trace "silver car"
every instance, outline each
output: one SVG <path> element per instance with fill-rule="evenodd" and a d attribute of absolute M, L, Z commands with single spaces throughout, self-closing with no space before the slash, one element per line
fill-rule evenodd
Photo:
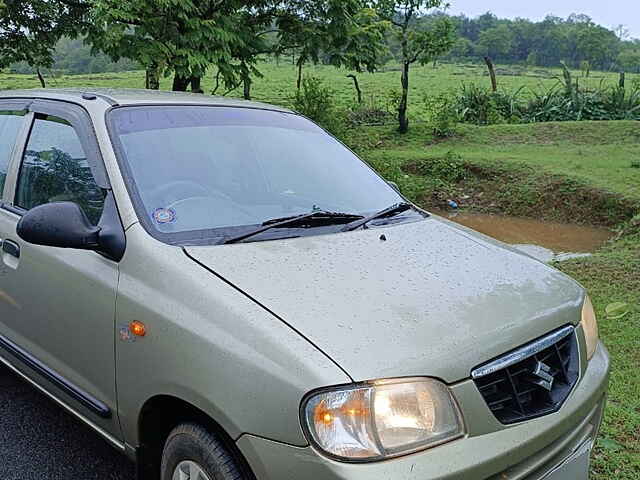
<path fill-rule="evenodd" d="M 402 480 L 466 479 L 587 480 L 590 455 L 603 415 L 609 372 L 608 352 L 599 340 L 594 310 L 583 288 L 565 275 L 498 242 L 423 211 L 411 203 L 343 145 L 307 119 L 279 107 L 204 96 L 137 91 L 26 90 L 0 94 L 0 361 L 58 402 L 136 462 L 139 479 L 186 480 Z"/>

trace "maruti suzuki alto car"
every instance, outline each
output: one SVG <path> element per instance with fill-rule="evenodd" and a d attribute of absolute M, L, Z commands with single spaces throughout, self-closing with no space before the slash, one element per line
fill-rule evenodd
<path fill-rule="evenodd" d="M 60 404 L 137 463 L 139 479 L 186 480 L 503 480 L 587 480 L 590 455 L 603 416 L 610 363 L 587 292 L 568 276 L 505 245 L 419 209 L 343 145 L 306 118 L 280 107 L 198 95 L 118 90 L 25 90 L 0 93 L 0 362 Z"/>

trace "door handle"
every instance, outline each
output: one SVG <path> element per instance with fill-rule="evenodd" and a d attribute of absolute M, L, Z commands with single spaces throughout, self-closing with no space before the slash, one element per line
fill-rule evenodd
<path fill-rule="evenodd" d="M 20 258 L 20 247 L 17 243 L 10 240 L 4 240 L 2 243 L 2 251 L 7 254 L 12 256 L 18 259 Z"/>

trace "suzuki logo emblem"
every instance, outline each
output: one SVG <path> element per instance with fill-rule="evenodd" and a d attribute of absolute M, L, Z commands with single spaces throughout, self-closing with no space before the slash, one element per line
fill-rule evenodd
<path fill-rule="evenodd" d="M 549 391 L 553 390 L 552 389 L 555 378 L 550 374 L 552 368 L 542 362 L 538 361 L 532 373 L 537 378 L 532 382 Z"/>

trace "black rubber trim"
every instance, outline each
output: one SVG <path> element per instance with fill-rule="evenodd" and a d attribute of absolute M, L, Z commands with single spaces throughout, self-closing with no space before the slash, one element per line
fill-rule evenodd
<path fill-rule="evenodd" d="M 51 369 L 20 347 L 6 338 L 0 335 L 0 347 L 27 366 L 53 384 L 68 395 L 75 399 L 85 407 L 99 416 L 106 419 L 111 417 L 112 413 L 108 406 L 93 397 L 69 382 L 57 373 Z"/>
<path fill-rule="evenodd" d="M 29 111 L 39 114 L 57 117 L 69 122 L 76 132 L 85 154 L 87 162 L 97 184 L 100 188 L 107 189 L 111 188 L 100 148 L 96 136 L 92 121 L 90 116 L 84 108 L 78 105 L 49 99 L 37 99 L 29 106 Z M 27 147 L 29 140 L 27 139 Z"/>
<path fill-rule="evenodd" d="M 19 216 L 23 216 L 26 212 L 26 210 L 20 207 L 18 207 L 8 204 L 3 204 L 2 203 L 1 208 L 7 211 Z"/>

